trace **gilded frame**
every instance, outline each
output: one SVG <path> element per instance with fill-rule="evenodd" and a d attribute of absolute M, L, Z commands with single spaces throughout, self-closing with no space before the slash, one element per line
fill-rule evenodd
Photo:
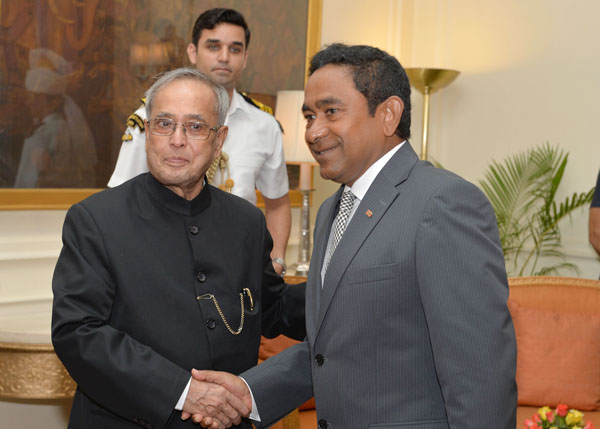
<path fill-rule="evenodd" d="M 0 210 L 63 210 L 91 195 L 102 190 L 101 188 L 65 188 L 43 189 L 32 188 L 28 189 L 12 189 L 2 188 L 0 192 Z M 307 72 L 310 59 L 320 48 L 322 11 L 323 0 L 308 0 L 308 15 L 306 37 L 305 69 Z M 289 190 L 291 207 L 302 207 L 302 196 L 298 190 Z M 257 203 L 258 207 L 265 207 L 259 192 L 257 192 L 258 199 Z"/>

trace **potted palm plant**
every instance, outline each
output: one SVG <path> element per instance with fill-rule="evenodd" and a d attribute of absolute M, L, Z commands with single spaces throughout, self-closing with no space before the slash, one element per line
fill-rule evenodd
<path fill-rule="evenodd" d="M 500 163 L 493 161 L 479 184 L 491 202 L 496 214 L 499 232 L 509 276 L 540 275 L 557 275 L 561 269 L 569 269 L 577 273 L 577 267 L 567 261 L 562 249 L 559 223 L 578 209 L 591 204 L 594 188 L 586 192 L 574 193 L 561 202 L 556 202 L 556 195 L 564 175 L 568 160 L 568 153 L 546 143 L 534 148 L 507 158 Z"/>

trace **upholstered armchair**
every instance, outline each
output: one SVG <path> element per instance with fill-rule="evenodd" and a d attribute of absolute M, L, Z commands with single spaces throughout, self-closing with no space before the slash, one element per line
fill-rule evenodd
<path fill-rule="evenodd" d="M 600 281 L 576 278 L 538 276 L 509 278 L 510 293 L 508 305 L 512 315 L 517 339 L 517 378 L 518 396 L 517 427 L 521 428 L 525 419 L 529 418 L 542 406 L 556 407 L 557 403 L 563 403 L 584 413 L 584 422 L 591 421 L 596 428 L 600 427 Z"/>

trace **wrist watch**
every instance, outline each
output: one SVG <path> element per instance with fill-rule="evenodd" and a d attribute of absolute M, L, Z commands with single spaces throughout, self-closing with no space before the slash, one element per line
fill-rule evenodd
<path fill-rule="evenodd" d="M 285 260 L 281 258 L 277 257 L 272 259 L 272 262 L 276 263 L 282 266 L 283 268 L 282 273 L 281 271 L 281 276 L 283 276 L 285 275 L 287 270 L 287 266 Z"/>

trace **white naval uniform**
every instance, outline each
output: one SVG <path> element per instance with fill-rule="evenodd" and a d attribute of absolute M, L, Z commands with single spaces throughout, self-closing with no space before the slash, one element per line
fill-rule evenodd
<path fill-rule="evenodd" d="M 229 157 L 229 166 L 230 178 L 234 180 L 232 193 L 256 204 L 255 187 L 267 198 L 274 199 L 284 196 L 288 192 L 289 187 L 283 149 L 281 130 L 273 116 L 248 103 L 235 89 L 226 118 L 225 123 L 229 128 L 228 135 L 224 143 L 223 150 Z M 145 133 L 138 127 L 128 126 L 124 138 L 114 172 L 108 184 L 109 187 L 114 187 L 133 177 L 148 171 L 145 150 Z M 135 113 L 142 119 L 146 119 L 145 107 L 141 106 Z M 223 183 L 218 169 L 214 179 L 215 186 Z"/>

